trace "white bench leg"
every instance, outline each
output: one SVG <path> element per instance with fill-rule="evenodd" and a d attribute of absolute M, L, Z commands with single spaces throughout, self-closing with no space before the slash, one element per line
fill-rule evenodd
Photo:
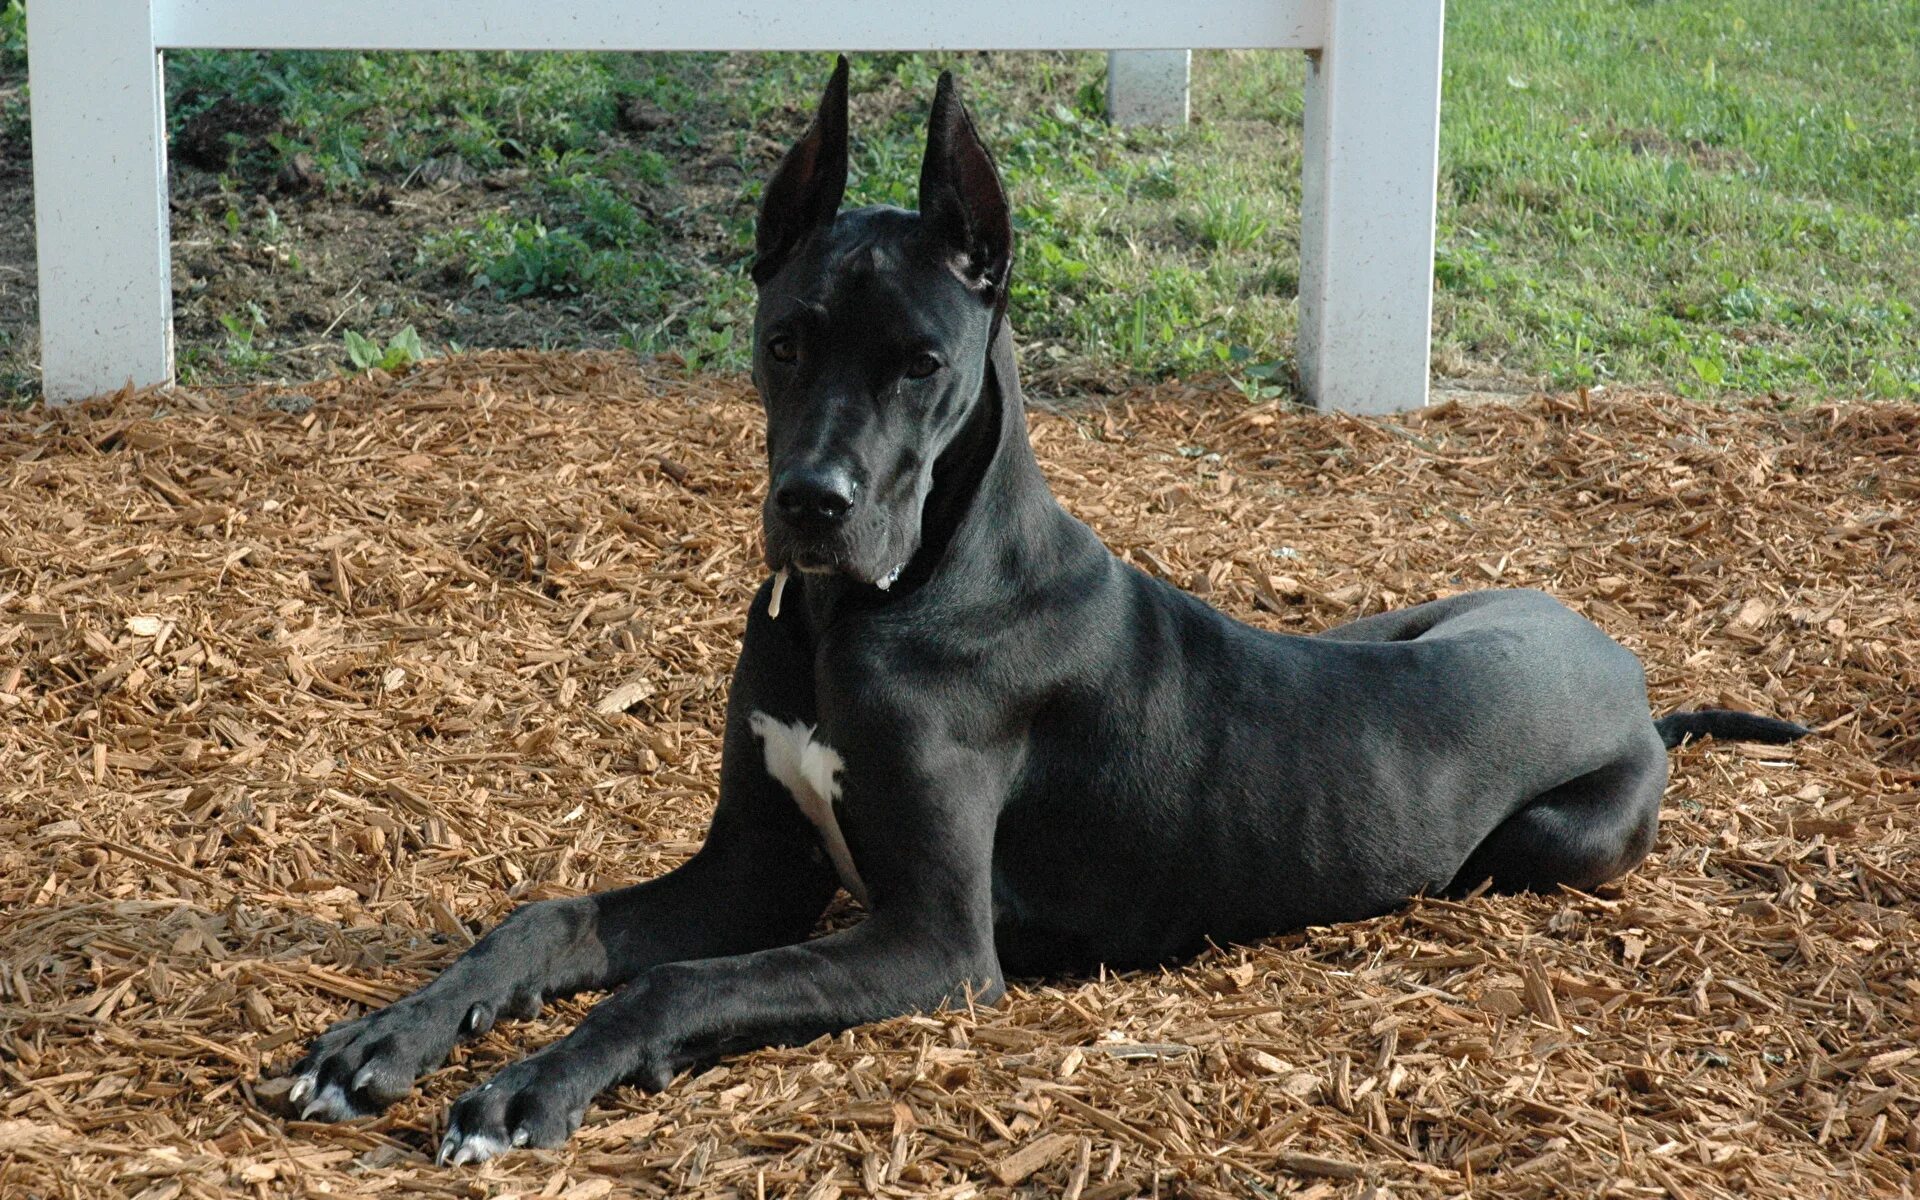
<path fill-rule="evenodd" d="M 1299 315 L 1298 363 L 1306 397 L 1318 409 L 1380 414 L 1424 406 L 1428 392 L 1443 0 L 1330 0 L 1326 49 L 1313 58 L 1306 87 Z"/>
<path fill-rule="evenodd" d="M 132 384 L 165 384 L 173 379 L 173 348 L 163 89 L 148 0 L 29 0 L 28 11 L 30 90 L 44 393 L 49 402 L 72 401 Z"/>
<path fill-rule="evenodd" d="M 1146 50 L 1142 51 L 1110 51 L 1108 57 L 1106 104 L 1109 122 L 1121 126 L 1157 125 L 1162 126 L 1185 126 L 1189 116 L 1190 50 Z"/>

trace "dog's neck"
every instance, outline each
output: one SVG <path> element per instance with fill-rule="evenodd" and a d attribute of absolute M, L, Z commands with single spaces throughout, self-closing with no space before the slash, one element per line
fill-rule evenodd
<path fill-rule="evenodd" d="M 921 513 L 922 535 L 919 547 L 891 590 L 885 593 L 832 576 L 804 576 L 805 606 L 810 626 L 819 631 L 847 612 L 884 608 L 949 577 L 968 579 L 970 589 L 984 597 L 1003 579 L 1009 548 L 1018 547 L 1021 558 L 1032 558 L 1058 543 L 1061 524 L 1072 525 L 1053 497 L 1031 449 L 1012 335 L 1006 321 L 1000 320 L 991 342 L 982 393 L 965 426 L 936 461 L 933 486 Z"/>

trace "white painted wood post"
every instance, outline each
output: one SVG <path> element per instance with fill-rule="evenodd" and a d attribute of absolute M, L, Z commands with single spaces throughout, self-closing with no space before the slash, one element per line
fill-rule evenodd
<path fill-rule="evenodd" d="M 1189 117 L 1191 50 L 1145 50 L 1141 51 L 1110 51 L 1108 55 L 1106 106 L 1109 121 L 1118 126 L 1186 126 Z"/>
<path fill-rule="evenodd" d="M 126 385 L 166 384 L 172 380 L 173 352 L 164 99 L 149 0 L 28 0 L 28 35 L 32 140 L 44 394 L 50 403 L 75 400 Z"/>
<path fill-rule="evenodd" d="M 1312 58 L 1306 90 L 1299 310 L 1298 362 L 1304 393 L 1316 408 L 1375 414 L 1424 406 L 1428 393 L 1443 0 L 1330 0 L 1324 49 Z"/>

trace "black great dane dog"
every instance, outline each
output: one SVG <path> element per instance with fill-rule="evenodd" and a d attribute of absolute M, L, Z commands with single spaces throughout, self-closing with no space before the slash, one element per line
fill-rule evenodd
<path fill-rule="evenodd" d="M 1651 719 L 1640 663 L 1595 627 L 1539 591 L 1482 591 L 1360 620 L 1309 639 L 1254 630 L 1123 564 L 1055 502 L 1031 452 L 1005 312 L 1013 243 L 1006 194 L 949 77 L 942 75 L 932 109 L 917 213 L 882 206 L 839 212 L 848 169 L 847 70 L 842 59 L 811 126 L 768 183 L 757 231 L 754 378 L 767 409 L 770 483 L 763 517 L 770 578 L 753 599 L 729 698 L 718 807 L 704 847 L 680 869 L 632 888 L 521 907 L 428 986 L 392 1006 L 326 1031 L 298 1066 L 291 1100 L 310 1117 L 341 1118 L 382 1108 L 442 1061 L 455 1041 L 577 990 L 616 989 L 571 1034 L 464 1095 L 452 1108 L 439 1157 L 455 1164 L 567 1139 L 596 1093 L 620 1080 L 659 1090 L 688 1065 L 958 1000 L 997 998 L 1008 975 L 1158 963 L 1205 946 L 1384 913 L 1419 893 L 1594 886 L 1635 866 L 1653 844 L 1670 747 L 1691 733 L 1785 742 L 1807 731 L 1784 721 L 1717 710 Z M 865 901 L 870 915 L 854 928 L 806 941 L 838 884 Z"/>

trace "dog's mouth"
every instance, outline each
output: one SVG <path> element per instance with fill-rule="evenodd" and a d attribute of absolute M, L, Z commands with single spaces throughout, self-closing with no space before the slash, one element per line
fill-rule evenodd
<path fill-rule="evenodd" d="M 773 574 L 773 588 L 769 601 L 768 616 L 776 620 L 780 615 L 783 595 L 792 570 L 798 570 L 805 574 L 822 575 L 842 574 L 848 578 L 870 585 L 883 592 L 888 591 L 903 573 L 907 563 L 902 561 L 877 578 L 867 579 L 837 563 L 821 563 L 798 555 L 786 565 L 776 568 Z"/>
<path fill-rule="evenodd" d="M 806 574 L 826 575 L 840 573 L 844 570 L 843 564 L 834 556 L 803 552 L 794 556 L 789 563 L 790 568 Z"/>
<path fill-rule="evenodd" d="M 825 580 L 832 577 L 887 593 L 899 581 L 916 552 L 918 539 L 901 536 L 904 525 L 870 509 L 860 509 L 828 528 L 811 527 L 776 513 L 770 501 L 763 523 L 765 565 L 774 575 L 774 597 L 780 596 L 794 573 Z M 776 602 L 770 615 L 779 615 Z"/>

